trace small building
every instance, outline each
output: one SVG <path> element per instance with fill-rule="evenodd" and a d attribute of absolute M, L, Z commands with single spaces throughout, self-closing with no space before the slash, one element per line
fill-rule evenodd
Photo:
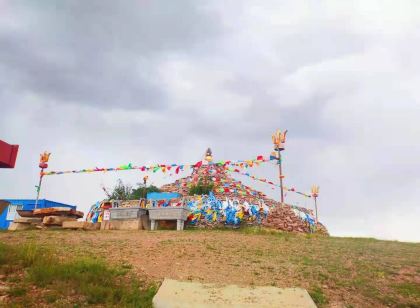
<path fill-rule="evenodd" d="M 0 229 L 7 229 L 11 223 L 15 218 L 19 217 L 17 210 L 33 210 L 35 207 L 35 199 L 4 199 L 0 201 Z M 76 206 L 48 200 L 44 199 L 40 199 L 38 202 L 37 208 L 65 207 L 69 208 L 76 209 Z"/>

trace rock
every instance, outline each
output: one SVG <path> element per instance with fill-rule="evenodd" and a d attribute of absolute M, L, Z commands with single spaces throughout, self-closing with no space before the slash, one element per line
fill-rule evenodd
<path fill-rule="evenodd" d="M 168 308 L 173 307 L 266 307 L 289 307 L 316 308 L 315 304 L 306 290 L 299 288 L 280 288 L 269 286 L 260 287 L 258 286 L 247 287 L 231 285 L 204 284 L 196 282 L 185 282 L 168 279 L 165 279 L 153 299 L 153 307 L 159 308 L 162 307 Z"/>

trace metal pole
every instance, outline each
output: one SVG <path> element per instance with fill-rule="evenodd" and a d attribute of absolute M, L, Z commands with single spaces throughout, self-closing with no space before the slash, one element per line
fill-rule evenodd
<path fill-rule="evenodd" d="M 39 183 L 37 187 L 37 195 L 35 204 L 34 208 L 36 209 L 38 204 L 39 198 L 41 187 L 43 175 L 43 170 L 44 170 L 42 167 L 39 180 Z"/>
<path fill-rule="evenodd" d="M 278 149 L 279 157 L 279 162 L 278 160 L 279 166 L 279 176 L 280 180 L 281 196 L 281 204 L 285 203 L 284 202 L 284 198 L 283 183 L 282 171 L 281 158 L 281 154 L 280 149 Z"/>
<path fill-rule="evenodd" d="M 315 211 L 316 217 L 315 215 L 316 223 L 317 224 L 318 224 L 318 220 L 317 205 L 317 197 L 314 197 L 315 205 Z"/>

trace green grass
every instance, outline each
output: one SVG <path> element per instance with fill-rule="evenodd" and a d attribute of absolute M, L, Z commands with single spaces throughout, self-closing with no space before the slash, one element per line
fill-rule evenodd
<path fill-rule="evenodd" d="M 131 265 L 123 264 L 119 267 L 111 266 L 101 259 L 89 257 L 78 257 L 62 260 L 57 257 L 53 250 L 31 243 L 15 246 L 11 246 L 0 243 L 0 272 L 13 277 L 7 281 L 12 282 L 8 294 L 13 300 L 13 304 L 32 305 L 43 303 L 54 304 L 58 299 L 69 298 L 72 304 L 84 305 L 89 304 L 108 306 L 139 307 L 151 307 L 152 299 L 157 290 L 156 286 L 145 287 L 130 273 Z M 36 296 L 30 292 L 28 286 L 36 286 Z M 17 279 L 16 275 L 20 275 L 21 279 Z M 38 295 L 44 293 L 44 298 Z"/>
<path fill-rule="evenodd" d="M 316 304 L 320 306 L 323 306 L 328 303 L 328 301 L 325 295 L 320 287 L 316 287 L 309 291 L 309 293 L 310 295 Z"/>
<path fill-rule="evenodd" d="M 407 283 L 403 283 L 397 284 L 393 286 L 401 295 L 409 297 L 415 297 L 420 298 L 420 286 L 419 284 L 409 283 L 405 282 Z"/>

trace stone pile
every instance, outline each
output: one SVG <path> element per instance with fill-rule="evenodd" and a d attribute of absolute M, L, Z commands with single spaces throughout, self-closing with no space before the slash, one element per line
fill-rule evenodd
<path fill-rule="evenodd" d="M 269 214 L 266 221 L 263 221 L 262 225 L 266 227 L 272 228 L 284 231 L 295 232 L 309 233 L 311 231 L 308 223 L 304 221 L 296 215 L 293 211 L 290 206 L 286 205 L 279 205 L 272 209 Z"/>
<path fill-rule="evenodd" d="M 266 227 L 284 231 L 292 232 L 309 233 L 316 231 L 318 233 L 328 234 L 327 229 L 320 223 L 311 228 L 310 224 L 299 217 L 292 209 L 295 208 L 302 212 L 307 213 L 313 218 L 313 213 L 305 208 L 295 207 L 286 204 L 282 204 L 274 200 L 269 198 L 261 192 L 256 191 L 231 177 L 223 167 L 203 165 L 193 171 L 191 175 L 177 180 L 173 183 L 162 186 L 161 190 L 165 192 L 175 192 L 179 193 L 184 197 L 189 196 L 189 185 L 192 183 L 197 183 L 200 179 L 204 182 L 210 180 L 214 183 L 214 194 L 216 198 L 223 201 L 227 198 L 231 200 L 238 199 L 240 203 L 247 202 L 253 204 L 259 204 L 258 200 L 263 200 L 266 205 L 271 209 L 266 220 L 263 220 L 262 225 Z M 245 195 L 241 195 L 229 189 L 221 193 L 220 188 L 226 187 L 226 183 L 230 187 L 235 187 L 240 186 L 243 191 L 250 192 Z M 212 168 L 214 170 L 209 172 Z"/>

